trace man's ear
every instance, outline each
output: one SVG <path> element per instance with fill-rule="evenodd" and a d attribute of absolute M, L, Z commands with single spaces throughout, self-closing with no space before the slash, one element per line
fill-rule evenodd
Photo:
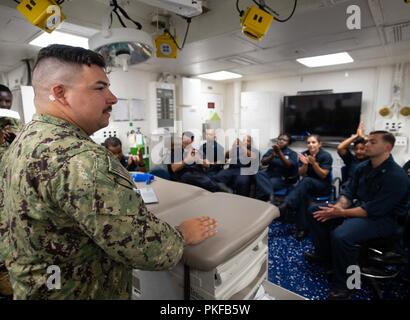
<path fill-rule="evenodd" d="M 65 90 L 64 85 L 60 84 L 56 85 L 51 88 L 52 95 L 51 93 L 49 97 L 51 101 L 57 101 L 64 105 L 66 105 L 68 104 L 66 99 L 65 96 Z"/>
<path fill-rule="evenodd" d="M 386 149 L 390 154 L 392 151 L 393 147 L 390 143 L 386 143 Z"/>

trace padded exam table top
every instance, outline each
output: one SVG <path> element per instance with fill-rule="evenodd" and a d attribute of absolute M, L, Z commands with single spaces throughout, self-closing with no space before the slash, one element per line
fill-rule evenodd
<path fill-rule="evenodd" d="M 209 216 L 218 220 L 218 233 L 213 237 L 197 245 L 184 247 L 183 263 L 195 269 L 208 271 L 225 262 L 242 250 L 264 231 L 272 221 L 279 216 L 279 210 L 272 204 L 250 198 L 227 193 L 211 193 L 203 189 L 189 185 L 170 181 L 156 177 L 150 185 L 155 191 L 159 202 L 155 204 L 148 204 L 147 209 L 171 225 L 176 226 L 186 219 L 198 216 Z M 142 183 L 137 183 L 137 187 L 147 187 Z"/>

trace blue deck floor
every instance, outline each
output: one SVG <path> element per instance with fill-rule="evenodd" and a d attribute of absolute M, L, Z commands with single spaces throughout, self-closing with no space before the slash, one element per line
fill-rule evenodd
<path fill-rule="evenodd" d="M 293 236 L 295 229 L 294 225 L 286 224 L 279 222 L 274 222 L 270 225 L 269 234 L 269 266 L 268 277 L 270 281 L 309 299 L 326 299 L 329 292 L 330 281 L 324 270 L 320 266 L 306 262 L 303 257 L 304 252 L 314 250 L 310 236 L 300 242 L 296 240 Z M 384 299 L 396 299 L 401 300 L 410 298 L 410 287 L 398 278 L 378 282 L 384 292 Z M 362 289 L 355 292 L 352 298 L 356 300 L 363 300 L 376 299 L 375 291 L 366 282 L 362 282 Z"/>

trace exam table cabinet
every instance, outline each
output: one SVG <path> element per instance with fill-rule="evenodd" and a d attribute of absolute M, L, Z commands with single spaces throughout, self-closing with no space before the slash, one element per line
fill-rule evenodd
<path fill-rule="evenodd" d="M 218 220 L 218 231 L 217 235 L 197 245 L 185 247 L 182 259 L 174 268 L 168 271 L 149 271 L 133 270 L 132 281 L 132 300 L 184 300 L 184 264 L 190 267 L 190 299 L 203 300 L 244 300 L 253 299 L 258 288 L 263 285 L 266 293 L 278 300 L 303 300 L 304 298 L 279 286 L 267 281 L 268 263 L 268 228 L 270 223 L 280 215 L 278 209 L 270 204 L 257 200 L 227 193 L 211 193 L 198 187 L 157 178 L 150 186 L 154 189 L 159 203 L 147 204 L 148 209 L 153 213 L 170 224 L 175 226 L 190 217 L 208 215 Z M 147 186 L 142 183 L 136 183 L 137 188 L 143 188 Z"/>

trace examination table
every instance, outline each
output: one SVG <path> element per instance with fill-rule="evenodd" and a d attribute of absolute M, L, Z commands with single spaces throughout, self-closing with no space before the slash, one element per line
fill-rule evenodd
<path fill-rule="evenodd" d="M 158 199 L 158 203 L 147 204 L 148 209 L 160 218 L 174 226 L 178 225 L 187 218 L 206 215 L 216 219 L 218 223 L 218 233 L 213 237 L 197 245 L 185 247 L 182 259 L 178 265 L 169 271 L 149 271 L 133 270 L 133 299 L 243 299 L 253 299 L 256 291 L 262 284 L 266 292 L 276 299 L 304 299 L 299 296 L 267 281 L 268 257 L 268 225 L 280 215 L 277 207 L 265 202 L 232 194 L 219 192 L 213 193 L 191 185 L 170 181 L 156 177 L 150 185 L 136 182 L 137 188 L 152 187 Z"/>

